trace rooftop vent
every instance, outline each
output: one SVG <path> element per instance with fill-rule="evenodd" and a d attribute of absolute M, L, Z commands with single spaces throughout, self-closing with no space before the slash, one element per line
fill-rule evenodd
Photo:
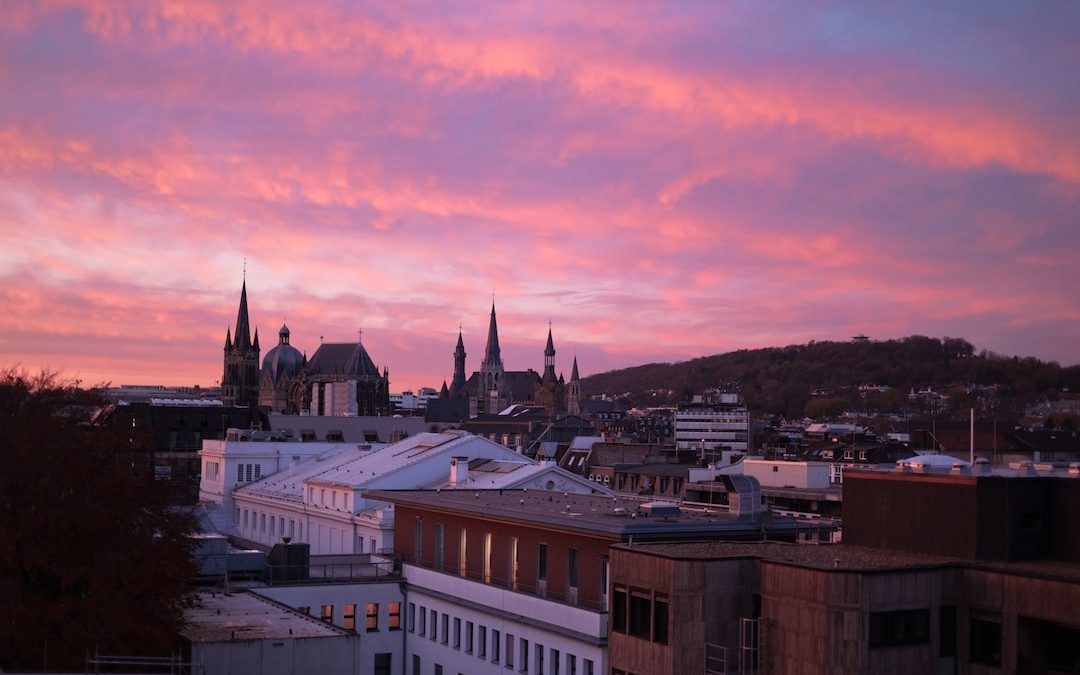
<path fill-rule="evenodd" d="M 640 505 L 643 515 L 651 517 L 677 517 L 680 513 L 680 508 L 677 504 L 661 502 L 651 502 Z"/>

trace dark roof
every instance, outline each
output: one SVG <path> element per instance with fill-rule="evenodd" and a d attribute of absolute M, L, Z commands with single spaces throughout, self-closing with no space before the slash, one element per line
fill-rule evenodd
<path fill-rule="evenodd" d="M 415 508 L 435 510 L 444 514 L 454 514 L 506 522 L 538 525 L 609 538 L 627 539 L 631 536 L 636 538 L 742 536 L 761 537 L 763 522 L 771 533 L 793 532 L 796 526 L 795 520 L 775 518 L 766 514 L 760 519 L 733 516 L 725 511 L 681 509 L 677 516 L 667 517 L 641 515 L 644 502 L 629 497 L 574 494 L 540 490 L 463 490 L 442 491 L 422 490 L 369 490 L 364 495 L 369 498 Z M 616 515 L 615 508 L 625 509 L 622 515 Z"/>
<path fill-rule="evenodd" d="M 656 464 L 644 464 L 628 466 L 620 466 L 616 468 L 616 472 L 631 474 L 663 476 L 678 477 L 687 477 L 690 469 L 694 465 L 682 464 L 654 463 Z"/>
<path fill-rule="evenodd" d="M 354 379 L 361 381 L 373 381 L 381 377 L 378 369 L 361 343 L 325 343 L 321 345 L 312 357 L 309 363 L 309 377 L 317 379 L 321 378 Z"/>

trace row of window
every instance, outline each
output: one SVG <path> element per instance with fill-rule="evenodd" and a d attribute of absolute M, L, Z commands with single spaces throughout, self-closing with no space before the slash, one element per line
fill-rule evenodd
<path fill-rule="evenodd" d="M 590 659 L 580 659 L 580 671 L 578 656 L 534 642 L 531 646 L 528 639 L 508 633 L 456 617 L 410 602 L 408 606 L 407 630 L 429 640 L 497 664 L 501 663 L 508 669 L 531 675 L 594 675 L 594 662 Z M 420 674 L 420 660 L 418 655 L 413 655 L 414 674 Z M 441 665 L 435 664 L 435 673 L 441 673 Z"/>
<path fill-rule="evenodd" d="M 250 482 L 260 480 L 261 476 L 261 464 L 243 463 L 237 464 L 237 472 L 236 483 Z"/>
<path fill-rule="evenodd" d="M 376 632 L 380 630 L 380 603 L 367 603 L 365 607 L 365 632 Z M 387 617 L 386 628 L 390 631 L 396 631 L 401 629 L 401 602 L 392 602 L 387 604 Z M 356 620 L 357 616 L 357 603 L 343 604 L 343 620 L 342 625 L 345 629 L 358 631 Z M 334 604 L 322 604 L 320 608 L 319 618 L 328 623 L 333 623 Z M 311 606 L 299 606 L 298 611 L 311 614 Z"/>
<path fill-rule="evenodd" d="M 320 505 L 326 508 L 338 509 L 339 503 L 339 491 L 330 489 L 330 501 L 327 500 L 327 490 L 324 488 L 319 488 L 319 502 L 315 501 L 316 488 L 309 486 L 307 503 L 310 505 Z M 340 496 L 341 510 L 349 511 L 349 497 L 350 493 L 347 491 L 340 491 Z"/>
<path fill-rule="evenodd" d="M 615 585 L 613 591 L 611 611 L 612 630 L 661 644 L 668 644 L 669 606 L 668 596 L 645 589 L 620 585 Z"/>
<path fill-rule="evenodd" d="M 303 521 L 298 522 L 294 519 L 272 514 L 263 513 L 245 508 L 236 507 L 236 517 L 242 531 L 246 535 L 266 535 L 273 538 L 286 536 L 296 541 L 303 541 Z"/>

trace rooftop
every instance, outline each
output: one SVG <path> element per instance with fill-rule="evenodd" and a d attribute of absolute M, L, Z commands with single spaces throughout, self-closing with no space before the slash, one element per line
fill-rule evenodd
<path fill-rule="evenodd" d="M 246 592 L 234 593 L 219 593 L 202 592 L 197 595 L 195 606 L 185 611 L 185 626 L 181 631 L 182 636 L 193 643 L 233 640 L 247 640 L 328 637 L 336 637 L 350 634 L 348 632 L 268 600 Z"/>
<path fill-rule="evenodd" d="M 846 544 L 795 544 L 779 542 L 688 542 L 684 543 L 663 543 L 617 544 L 617 548 L 661 557 L 684 560 L 704 560 L 750 558 L 814 569 L 867 572 L 955 566 L 997 571 L 1027 576 L 1080 581 L 1080 564 L 1057 561 L 987 562 Z"/>
<path fill-rule="evenodd" d="M 530 523 L 615 538 L 644 535 L 652 536 L 729 535 L 742 531 L 760 536 L 763 524 L 771 529 L 794 530 L 795 523 L 786 519 L 738 517 L 724 510 L 682 507 L 677 515 L 666 517 L 647 515 L 646 502 L 631 497 L 590 495 L 541 490 L 465 490 L 452 491 L 426 490 L 388 490 L 368 492 L 370 498 L 415 508 L 516 523 Z"/>

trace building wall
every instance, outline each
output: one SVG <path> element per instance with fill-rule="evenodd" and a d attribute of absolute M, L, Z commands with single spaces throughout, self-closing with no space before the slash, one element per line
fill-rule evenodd
<path fill-rule="evenodd" d="M 401 582 L 389 582 L 292 586 L 276 586 L 252 589 L 251 592 L 307 613 L 316 618 L 323 618 L 328 610 L 331 624 L 361 635 L 358 659 L 359 668 L 353 672 L 372 672 L 375 653 L 392 653 L 392 672 L 399 675 L 404 672 L 404 659 L 405 599 Z M 393 624 L 393 609 L 397 610 L 397 628 Z M 368 615 L 369 605 L 372 612 L 372 620 L 369 625 Z M 352 618 L 351 622 L 346 616 L 351 610 Z M 309 672 L 316 672 L 314 665 Z"/>
<path fill-rule="evenodd" d="M 518 672 L 538 675 L 569 674 L 572 659 L 576 675 L 602 675 L 607 672 L 605 657 L 606 615 L 585 608 L 573 607 L 535 596 L 526 596 L 471 580 L 406 564 L 404 573 L 408 579 L 405 655 L 406 673 L 413 673 L 414 658 L 419 660 L 420 673 L 429 674 L 439 665 L 444 673 L 495 674 Z M 512 639 L 512 653 L 507 654 L 508 637 Z M 544 653 L 538 661 L 537 649 Z M 557 657 L 559 670 L 553 670 Z M 528 655 L 522 656 L 523 645 Z"/>
<path fill-rule="evenodd" d="M 802 462 L 744 459 L 743 463 L 743 473 L 755 477 L 762 487 L 793 487 L 805 489 L 827 489 L 830 485 L 830 464 L 819 462 Z"/>
<path fill-rule="evenodd" d="M 578 572 L 577 603 L 595 608 L 606 607 L 606 583 L 604 579 L 609 545 L 616 540 L 524 525 L 519 521 L 505 522 L 445 514 L 399 505 L 395 508 L 395 530 L 394 549 L 403 560 L 458 575 L 461 569 L 460 549 L 462 531 L 465 538 L 465 577 L 485 581 L 485 542 L 490 535 L 489 559 L 487 583 L 511 587 L 511 550 L 514 537 L 518 542 L 517 589 L 526 593 L 542 594 L 550 598 L 568 601 L 568 575 L 570 548 L 576 551 Z M 538 562 L 541 543 L 547 548 L 547 584 L 541 584 L 538 577 Z M 441 566 L 437 552 L 438 526 L 442 527 L 442 541 Z M 418 530 L 421 544 L 419 557 L 416 550 Z"/>
<path fill-rule="evenodd" d="M 342 635 L 338 637 L 272 639 L 254 640 L 236 640 L 196 643 L 191 646 L 191 661 L 203 665 L 206 675 L 247 675 L 251 673 L 262 673 L 278 675 L 299 675 L 316 672 L 332 675 L 352 675 L 359 672 L 372 672 L 372 661 L 364 662 L 361 655 L 361 636 Z"/>

